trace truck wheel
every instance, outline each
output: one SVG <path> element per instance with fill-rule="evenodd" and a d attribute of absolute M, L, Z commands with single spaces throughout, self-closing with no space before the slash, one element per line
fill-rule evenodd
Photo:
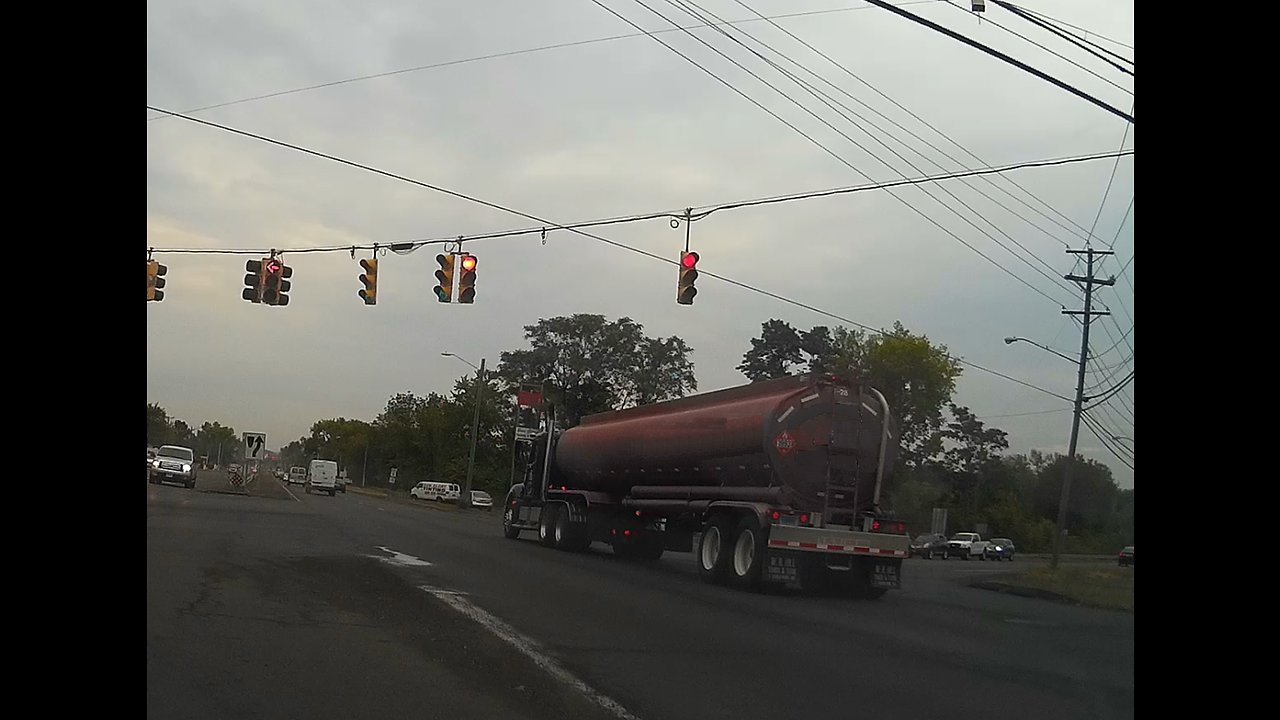
<path fill-rule="evenodd" d="M 566 508 L 559 508 L 556 512 L 552 530 L 554 547 L 559 550 L 573 552 L 584 550 L 588 543 L 583 542 L 586 538 L 585 528 L 580 528 L 572 522 Z"/>
<path fill-rule="evenodd" d="M 739 521 L 734 535 L 731 567 L 731 578 L 735 585 L 742 589 L 755 590 L 759 587 L 767 546 L 766 531 L 762 528 L 754 514 L 748 513 Z"/>
<path fill-rule="evenodd" d="M 540 517 L 539 528 L 539 541 L 546 547 L 554 547 L 554 534 L 553 527 L 560 509 L 558 504 L 553 503 L 544 507 Z"/>
<path fill-rule="evenodd" d="M 508 503 L 503 516 L 503 534 L 506 539 L 516 539 L 520 533 L 520 529 L 513 526 L 515 518 L 515 508 Z"/>
<path fill-rule="evenodd" d="M 700 538 L 698 553 L 699 576 L 705 581 L 717 584 L 724 584 L 727 580 L 731 558 L 731 548 L 729 542 L 732 536 L 728 518 L 723 515 L 717 515 L 705 527 Z"/>

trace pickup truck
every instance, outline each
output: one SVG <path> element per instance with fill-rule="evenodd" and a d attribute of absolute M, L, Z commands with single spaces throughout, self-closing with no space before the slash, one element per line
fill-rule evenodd
<path fill-rule="evenodd" d="M 943 554 L 944 559 L 954 556 L 967 560 L 972 558 L 985 559 L 988 541 L 983 540 L 978 533 L 968 532 L 954 533 L 949 539 Z"/>
<path fill-rule="evenodd" d="M 179 483 L 188 488 L 194 488 L 196 484 L 197 473 L 193 449 L 179 446 L 165 445 L 158 449 L 156 455 L 150 462 L 148 473 L 148 481 L 153 484 L 160 484 L 165 481 Z"/>

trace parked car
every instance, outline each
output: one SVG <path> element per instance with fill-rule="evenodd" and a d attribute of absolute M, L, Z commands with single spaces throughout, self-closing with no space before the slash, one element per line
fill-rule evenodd
<path fill-rule="evenodd" d="M 491 511 L 493 507 L 493 499 L 486 491 L 473 490 L 471 493 L 471 503 L 472 507 L 483 509 L 487 511 Z"/>
<path fill-rule="evenodd" d="M 1011 539 L 1007 538 L 996 538 L 989 541 L 984 552 L 985 556 L 984 559 L 993 560 L 997 560 L 1006 559 L 1010 561 L 1014 560 L 1015 546 Z"/>
<path fill-rule="evenodd" d="M 934 554 L 944 554 L 947 543 L 947 539 L 945 535 L 941 534 L 926 534 L 918 537 L 909 544 L 909 556 L 918 556 L 927 559 L 931 559 Z"/>
<path fill-rule="evenodd" d="M 1130 545 L 1123 548 L 1118 555 L 1118 566 L 1133 566 L 1134 562 L 1134 546 Z"/>
<path fill-rule="evenodd" d="M 152 461 L 148 474 L 148 481 L 154 484 L 160 484 L 165 481 L 179 483 L 188 488 L 195 488 L 197 475 L 194 451 L 187 447 L 166 445 L 159 448 L 155 457 Z"/>
<path fill-rule="evenodd" d="M 985 549 L 987 544 L 977 532 L 960 532 L 952 535 L 948 542 L 943 555 L 944 559 L 954 556 L 967 560 L 976 557 L 980 559 L 985 559 Z"/>

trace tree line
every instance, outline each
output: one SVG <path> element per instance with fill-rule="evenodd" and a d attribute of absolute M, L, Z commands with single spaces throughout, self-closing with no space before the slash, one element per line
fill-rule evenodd
<path fill-rule="evenodd" d="M 473 373 L 457 379 L 450 393 L 396 393 L 373 421 L 341 418 L 315 420 L 309 433 L 281 449 L 281 465 L 305 465 L 310 458 L 336 459 L 356 485 L 387 487 L 393 467 L 397 470 L 396 487 L 404 489 L 424 479 L 461 483 L 466 476 L 478 390 L 480 410 L 473 485 L 500 498 L 524 469 L 526 444 L 514 442 L 515 425 L 536 425 L 531 411 L 517 420 L 513 398 L 520 383 L 541 383 L 545 399 L 556 407 L 559 427 L 573 427 L 585 415 L 680 397 L 697 390 L 690 346 L 679 337 L 657 338 L 646 336 L 641 325 L 626 317 L 611 321 L 600 315 L 578 314 L 541 320 L 524 328 L 527 347 L 502 352 L 497 368 L 482 383 Z M 802 331 L 779 319 L 765 321 L 737 368 L 751 382 L 805 372 L 831 373 L 869 384 L 882 392 L 899 422 L 901 449 L 894 472 L 887 477 L 883 506 L 907 521 L 914 535 L 929 531 L 933 508 L 947 508 L 950 533 L 986 525 L 991 536 L 1009 536 L 1022 551 L 1041 552 L 1050 549 L 1066 457 L 1058 454 L 1007 454 L 1007 433 L 980 420 L 969 408 L 954 404 L 953 397 L 963 366 L 942 346 L 897 324 L 885 334 L 821 325 Z M 1078 457 L 1067 521 L 1069 552 L 1110 552 L 1133 541 L 1133 489 L 1120 490 L 1106 465 Z M 148 442 L 161 438 L 184 438 L 202 454 L 218 441 L 240 449 L 233 429 L 207 422 L 197 431 L 148 405 Z"/>

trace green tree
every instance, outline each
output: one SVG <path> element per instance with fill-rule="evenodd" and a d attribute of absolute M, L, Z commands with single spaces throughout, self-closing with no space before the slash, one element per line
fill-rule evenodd
<path fill-rule="evenodd" d="M 171 430 L 170 419 L 167 413 L 160 405 L 153 403 L 148 403 L 147 410 L 147 442 L 149 446 L 159 446 L 168 442 Z"/>
<path fill-rule="evenodd" d="M 952 397 L 962 366 L 949 355 L 945 346 L 932 344 L 926 336 L 913 334 L 896 322 L 891 332 L 874 334 L 855 329 L 815 327 L 803 334 L 783 321 L 773 319 L 762 324 L 761 336 L 751 340 L 752 346 L 737 369 L 753 381 L 780 377 L 797 370 L 828 373 L 866 382 L 883 393 L 899 425 L 902 450 L 898 459 L 903 466 L 917 465 L 942 451 L 942 411 Z"/>
<path fill-rule="evenodd" d="M 234 428 L 223 426 L 219 423 L 205 421 L 195 435 L 194 448 L 197 457 L 208 456 L 210 463 L 218 463 L 220 453 L 224 464 L 234 453 L 238 458 L 240 442 Z"/>
<path fill-rule="evenodd" d="M 556 405 L 565 426 L 577 425 L 583 415 L 681 396 L 696 388 L 692 362 L 687 358 L 693 350 L 678 337 L 656 340 L 645 337 L 641 325 L 626 317 L 610 322 L 601 315 L 577 314 L 545 319 L 524 328 L 530 348 L 501 353 L 498 374 L 512 385 L 527 382 L 543 382 L 545 397 Z"/>
<path fill-rule="evenodd" d="M 1105 533 L 1113 521 L 1120 499 L 1120 492 L 1109 467 L 1099 462 L 1077 455 L 1067 509 L 1067 528 L 1069 537 Z M 1068 456 L 1054 453 L 1040 471 L 1034 495 L 1035 512 L 1043 517 L 1056 519 L 1060 502 L 1060 497 Z"/>
<path fill-rule="evenodd" d="M 1008 448 L 1007 433 L 997 428 L 989 428 L 967 408 L 950 403 L 949 408 L 952 418 L 940 433 L 941 437 L 950 444 L 943 453 L 943 464 L 951 474 L 953 487 L 956 496 L 968 496 L 971 509 L 976 516 L 981 506 L 983 485 L 990 475 L 996 474 L 1002 469 L 999 459 L 999 453 Z"/>

